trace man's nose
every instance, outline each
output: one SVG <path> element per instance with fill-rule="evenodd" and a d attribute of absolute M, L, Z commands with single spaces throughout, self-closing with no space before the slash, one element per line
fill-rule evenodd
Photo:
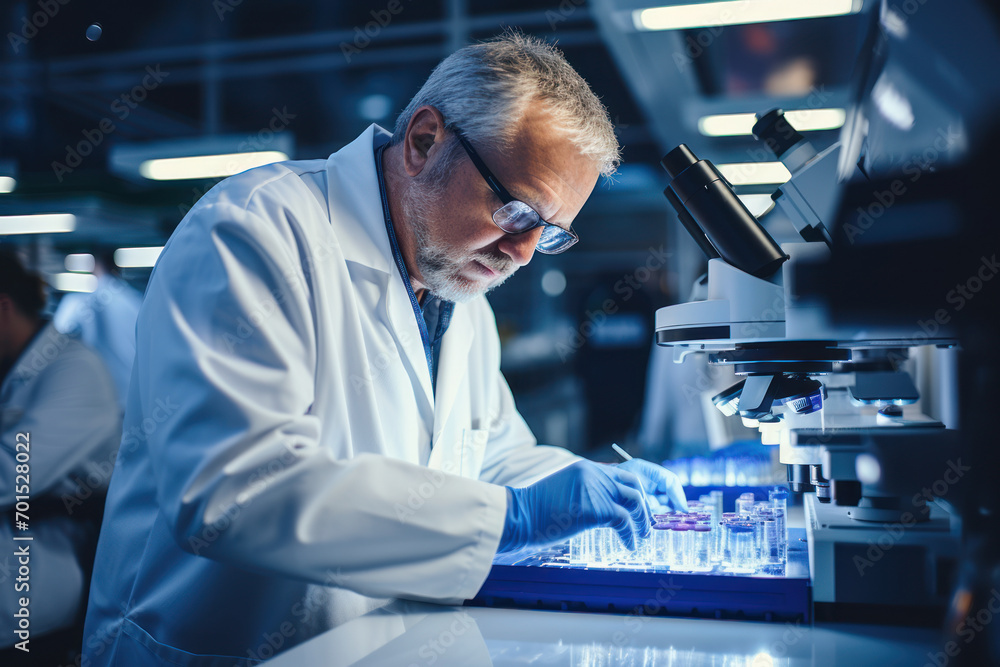
<path fill-rule="evenodd" d="M 540 227 L 529 231 L 518 234 L 505 234 L 498 244 L 499 249 L 510 257 L 518 268 L 529 263 L 542 232 L 542 228 Z"/>

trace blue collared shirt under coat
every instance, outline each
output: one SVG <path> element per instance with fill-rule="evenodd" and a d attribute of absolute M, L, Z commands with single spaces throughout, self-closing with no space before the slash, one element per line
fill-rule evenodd
<path fill-rule="evenodd" d="M 419 303 L 412 288 L 408 273 L 395 234 L 389 208 L 382 165 L 382 156 L 387 143 L 383 143 L 375 148 L 375 158 L 377 175 L 387 232 L 394 259 L 407 290 L 420 331 L 430 372 L 432 387 L 436 387 L 436 370 L 440 356 L 441 341 L 449 325 L 455 304 L 427 293 L 423 304 Z"/>

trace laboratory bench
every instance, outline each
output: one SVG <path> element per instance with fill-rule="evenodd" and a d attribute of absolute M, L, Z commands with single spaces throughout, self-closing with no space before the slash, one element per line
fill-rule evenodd
<path fill-rule="evenodd" d="M 268 667 L 410 666 L 557 665 L 572 667 L 670 667 L 696 665 L 763 667 L 794 667 L 808 665 L 911 665 L 918 667 L 932 661 L 930 656 L 942 650 L 937 630 L 864 625 L 809 625 L 805 623 L 776 623 L 493 608 L 457 607 L 398 601 L 330 630 L 267 661 Z"/>
<path fill-rule="evenodd" d="M 604 613 L 481 606 L 453 607 L 397 600 L 366 615 L 350 621 L 281 654 L 266 663 L 270 667 L 295 667 L 365 665 L 403 666 L 562 665 L 569 667 L 652 667 L 702 665 L 733 667 L 794 667 L 808 665 L 934 665 L 933 656 L 944 650 L 938 629 L 854 624 L 813 623 L 804 619 L 770 621 L 692 618 L 627 613 Z M 797 530 L 804 526 L 800 507 L 789 510 L 789 526 Z"/>

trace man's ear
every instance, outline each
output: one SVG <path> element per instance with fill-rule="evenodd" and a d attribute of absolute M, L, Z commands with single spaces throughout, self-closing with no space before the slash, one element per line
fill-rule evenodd
<path fill-rule="evenodd" d="M 422 172 L 433 152 L 440 149 L 445 139 L 445 123 L 442 113 L 436 108 L 426 104 L 415 111 L 408 124 L 405 137 L 402 145 L 403 151 L 403 164 L 408 175 L 412 177 L 416 176 Z"/>

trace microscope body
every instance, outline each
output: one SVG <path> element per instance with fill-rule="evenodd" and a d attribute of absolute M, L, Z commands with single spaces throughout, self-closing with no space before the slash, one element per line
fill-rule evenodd
<path fill-rule="evenodd" d="M 796 217 L 800 241 L 778 244 L 763 243 L 759 250 L 743 248 L 743 257 L 761 257 L 738 266 L 714 249 L 727 246 L 713 236 L 745 223 L 760 227 L 741 236 L 752 239 L 764 229 L 749 215 L 715 220 L 711 231 L 688 207 L 677 210 L 689 231 L 705 235 L 695 240 L 708 245 L 707 298 L 662 308 L 656 312 L 656 342 L 674 348 L 677 363 L 692 353 L 708 354 L 710 364 L 731 366 L 739 382 L 711 399 L 721 411 L 760 431 L 762 443 L 779 447 L 779 460 L 787 466 L 790 489 L 803 495 L 817 618 L 865 620 L 905 609 L 906 618 L 926 619 L 946 605 L 952 573 L 960 551 L 960 522 L 932 488 L 943 470 L 961 470 L 957 432 L 923 413 L 919 393 L 911 376 L 926 354 L 915 352 L 921 348 L 948 349 L 957 343 L 943 326 L 933 338 L 893 326 L 857 328 L 836 323 L 823 299 L 796 291 L 796 276 L 803 267 L 821 266 L 830 258 L 829 234 L 812 207 L 805 207 L 796 175 L 804 173 L 807 181 L 830 171 L 817 162 L 837 160 L 836 148 L 806 158 L 774 198 Z M 684 197 L 672 195 L 670 186 L 667 198 L 676 209 Z"/>

